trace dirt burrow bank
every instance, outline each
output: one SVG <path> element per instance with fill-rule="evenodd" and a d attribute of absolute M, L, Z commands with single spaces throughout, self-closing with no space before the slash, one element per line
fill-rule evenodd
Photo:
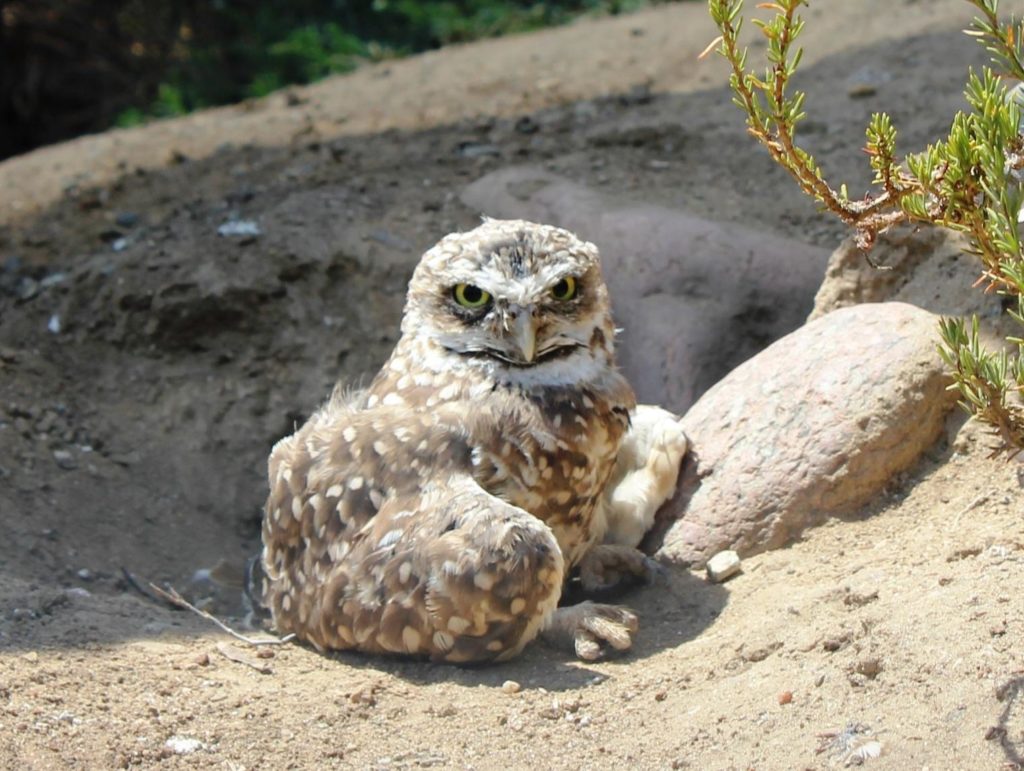
<path fill-rule="evenodd" d="M 636 650 L 622 659 L 586 666 L 539 646 L 508 665 L 472 671 L 276 648 L 263 673 L 221 655 L 222 634 L 197 619 L 150 604 L 125 585 L 119 568 L 188 588 L 194 570 L 237 560 L 256 549 L 267 449 L 318 405 L 338 378 L 356 383 L 373 373 L 396 339 L 406 281 L 419 254 L 443 234 L 477 220 L 456 198 L 462 186 L 501 166 L 534 162 L 623 199 L 655 202 L 833 247 L 841 236 L 749 140 L 722 84 L 721 63 L 693 63 L 713 33 L 697 5 L 682 5 L 390 63 L 260 103 L 69 143 L 0 166 L 0 491 L 0 766 L 22 768 L 279 767 L 825 768 L 881 750 L 872 767 L 993 768 L 1022 762 L 1020 615 L 1023 534 L 1019 465 L 988 460 L 983 437 L 957 423 L 914 471 L 859 515 L 823 526 L 789 549 L 749 559 L 741 576 L 721 587 L 685 572 L 625 598 L 643 618 Z M 831 174 L 866 185 L 859 147 L 870 111 L 891 110 L 906 148 L 919 147 L 949 124 L 967 64 L 982 57 L 959 32 L 970 16 L 965 2 L 833 2 L 810 7 L 805 84 L 810 92 L 806 140 Z M 231 222 L 257 223 L 256 235 L 217 235 Z M 506 679 L 521 684 L 519 694 L 501 690 Z"/>

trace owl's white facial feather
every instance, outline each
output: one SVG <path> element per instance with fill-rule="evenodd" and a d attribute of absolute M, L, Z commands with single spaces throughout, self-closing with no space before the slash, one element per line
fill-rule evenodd
<path fill-rule="evenodd" d="M 523 385 L 564 385 L 586 381 L 586 376 L 606 370 L 611 362 L 614 329 L 596 247 L 561 229 L 517 221 L 489 220 L 471 232 L 450 235 L 425 254 L 412 279 L 403 325 L 403 339 L 441 371 L 457 371 L 465 367 L 482 372 L 495 381 Z M 489 295 L 486 305 L 476 310 L 459 306 L 453 293 L 459 284 L 475 287 Z M 577 293 L 568 300 L 558 300 L 552 290 L 566 278 L 576 282 Z"/>

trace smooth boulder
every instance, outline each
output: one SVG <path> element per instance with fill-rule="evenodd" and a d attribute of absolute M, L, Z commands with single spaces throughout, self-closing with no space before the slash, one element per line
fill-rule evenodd
<path fill-rule="evenodd" d="M 957 396 L 946 388 L 951 381 L 936 351 L 937 317 L 907 303 L 862 304 L 833 311 L 780 340 L 742 365 L 709 391 L 682 418 L 691 446 L 675 497 L 663 507 L 644 547 L 668 561 L 699 567 L 720 550 L 733 549 L 743 557 L 783 545 L 828 516 L 850 512 L 874 497 L 894 475 L 910 467 L 938 437 Z"/>

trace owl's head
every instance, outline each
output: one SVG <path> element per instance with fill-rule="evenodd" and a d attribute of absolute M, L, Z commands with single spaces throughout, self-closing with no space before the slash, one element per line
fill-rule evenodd
<path fill-rule="evenodd" d="M 427 344 L 431 349 L 490 369 L 536 376 L 546 371 L 565 370 L 589 361 L 607 366 L 612 360 L 613 326 L 607 289 L 603 281 L 597 248 L 565 230 L 519 220 L 487 220 L 474 230 L 448 235 L 423 256 L 411 280 L 402 330 L 404 338 Z"/>

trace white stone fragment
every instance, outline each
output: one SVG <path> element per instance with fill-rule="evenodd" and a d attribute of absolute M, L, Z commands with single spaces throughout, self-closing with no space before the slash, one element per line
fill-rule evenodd
<path fill-rule="evenodd" d="M 741 571 L 741 561 L 736 551 L 730 550 L 725 550 L 717 553 L 709 560 L 706 567 L 708 578 L 712 583 L 721 583 L 727 580 L 736 574 Z"/>
<path fill-rule="evenodd" d="M 197 739 L 189 737 L 173 736 L 165 741 L 165 747 L 175 754 L 182 755 L 188 755 L 204 748 L 203 743 Z"/>
<path fill-rule="evenodd" d="M 504 693 L 509 694 L 514 694 L 518 693 L 521 689 L 521 685 L 517 682 L 512 680 L 507 680 L 502 684 L 501 689 Z"/>
<path fill-rule="evenodd" d="M 250 220 L 229 220 L 218 227 L 217 234 L 222 237 L 257 237 L 262 235 L 262 230 L 257 222 Z"/>
<path fill-rule="evenodd" d="M 867 760 L 877 758 L 882 754 L 882 746 L 880 742 L 873 740 L 867 742 L 849 753 L 847 757 L 847 765 L 862 763 Z"/>

